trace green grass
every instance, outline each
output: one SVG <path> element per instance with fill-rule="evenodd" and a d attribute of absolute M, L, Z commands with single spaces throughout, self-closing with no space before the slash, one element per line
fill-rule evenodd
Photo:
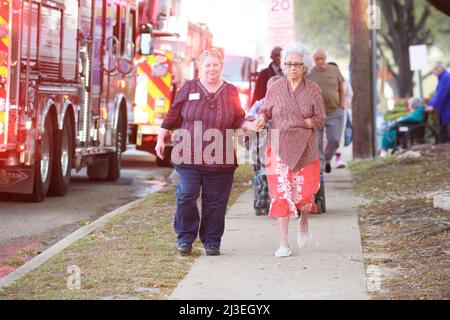
<path fill-rule="evenodd" d="M 173 217 L 175 209 L 175 186 L 171 185 L 151 195 L 138 205 L 114 218 L 103 227 L 76 242 L 68 248 L 6 289 L 0 294 L 1 299 L 112 299 L 124 297 L 135 299 L 166 299 L 190 270 L 193 263 L 201 253 L 201 245 L 198 241 L 194 243 L 193 255 L 180 257 L 176 248 L 176 235 L 173 230 Z M 249 187 L 246 183 L 253 178 L 252 166 L 242 165 L 237 169 L 230 198 L 229 207 Z M 77 265 L 81 270 L 81 290 L 68 289 L 68 266 Z M 136 288 L 148 288 L 149 292 L 137 292 Z M 11 261 L 12 264 L 19 261 Z"/>
<path fill-rule="evenodd" d="M 450 246 L 448 231 L 433 233 L 443 227 L 450 218 L 450 212 L 435 208 L 432 203 L 426 201 L 427 193 L 448 189 L 450 178 L 450 149 L 448 145 L 421 148 L 422 157 L 417 160 L 402 162 L 392 156 L 385 159 L 364 160 L 351 162 L 349 166 L 352 172 L 355 191 L 365 200 L 359 207 L 359 221 L 366 265 L 373 264 L 392 270 L 402 270 L 383 279 L 383 292 L 371 292 L 371 299 L 450 299 L 450 293 L 448 285 L 450 279 L 450 258 L 442 252 Z M 377 258 L 387 256 L 387 258 Z"/>
<path fill-rule="evenodd" d="M 429 157 L 425 154 L 419 161 L 401 162 L 396 161 L 394 155 L 384 159 L 364 160 L 351 162 L 349 166 L 354 178 L 354 184 L 356 191 L 365 196 L 370 197 L 374 200 L 388 200 L 397 197 L 413 196 L 424 195 L 428 192 L 439 190 L 439 188 L 447 186 L 450 179 L 450 160 L 447 156 L 439 157 Z"/>

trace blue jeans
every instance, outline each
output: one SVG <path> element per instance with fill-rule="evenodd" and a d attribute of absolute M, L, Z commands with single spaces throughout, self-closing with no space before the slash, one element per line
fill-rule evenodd
<path fill-rule="evenodd" d="M 234 170 L 230 171 L 216 171 L 206 170 L 202 168 L 183 167 L 177 166 L 176 169 L 180 176 L 180 180 L 176 190 L 176 210 L 174 222 L 174 227 L 175 231 L 178 235 L 177 242 L 181 243 L 185 242 L 193 244 L 198 234 L 205 248 L 211 245 L 220 247 L 221 239 L 223 235 L 225 227 L 225 214 L 232 186 L 234 174 Z M 197 203 L 200 193 L 200 187 L 202 190 L 202 214 L 200 219 Z"/>

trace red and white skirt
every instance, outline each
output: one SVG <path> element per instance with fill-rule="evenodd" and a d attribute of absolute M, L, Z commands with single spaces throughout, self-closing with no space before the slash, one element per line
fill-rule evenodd
<path fill-rule="evenodd" d="M 296 173 L 292 171 L 277 154 L 272 154 L 273 151 L 268 144 L 266 151 L 266 157 L 267 161 L 266 171 L 271 201 L 269 217 L 274 218 L 290 217 L 293 218 L 298 218 L 297 208 L 300 212 L 307 211 L 314 213 L 318 212 L 315 204 L 314 197 L 318 191 L 320 186 L 320 162 L 319 158 L 307 165 Z"/>

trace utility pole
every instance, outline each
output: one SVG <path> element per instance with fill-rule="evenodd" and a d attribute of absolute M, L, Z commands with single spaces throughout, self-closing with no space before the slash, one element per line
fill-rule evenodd
<path fill-rule="evenodd" d="M 369 17 L 369 21 L 367 22 L 370 34 L 370 41 L 371 63 L 372 93 L 371 91 L 372 101 L 372 120 L 373 124 L 372 139 L 372 157 L 376 157 L 377 153 L 377 147 L 376 126 L 379 100 L 378 93 L 378 78 L 377 55 L 377 43 L 376 39 L 377 35 L 377 29 L 380 28 L 380 13 L 375 0 L 369 0 L 370 7 L 368 11 Z"/>
<path fill-rule="evenodd" d="M 373 103 L 373 86 L 372 63 L 370 45 L 370 22 L 368 12 L 368 0 L 350 0 L 350 10 L 349 14 L 350 20 L 351 63 L 351 75 L 352 87 L 354 92 L 352 109 L 353 133 L 353 159 L 359 159 L 372 158 L 374 153 L 374 138 L 375 132 L 373 112 L 374 108 Z"/>

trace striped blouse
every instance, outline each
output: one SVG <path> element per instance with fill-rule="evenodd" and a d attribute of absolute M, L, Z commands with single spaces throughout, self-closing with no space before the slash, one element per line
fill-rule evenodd
<path fill-rule="evenodd" d="M 324 126 L 326 116 L 324 103 L 321 91 L 318 85 L 310 80 L 302 81 L 293 92 L 288 79 L 284 78 L 276 81 L 270 87 L 266 95 L 264 105 L 260 111 L 260 114 L 264 114 L 266 121 L 271 119 L 269 135 L 269 144 L 278 151 L 280 157 L 288 166 L 292 171 L 298 171 L 319 157 L 318 142 L 318 130 Z M 306 128 L 304 121 L 305 118 L 310 118 L 314 125 L 314 129 Z M 276 129 L 279 135 L 273 134 Z M 274 138 L 279 136 L 279 140 Z"/>
<path fill-rule="evenodd" d="M 236 157 L 233 146 L 232 135 L 235 129 L 240 128 L 245 121 L 245 113 L 240 104 L 238 91 L 236 87 L 224 81 L 221 87 L 214 93 L 209 93 L 200 81 L 200 79 L 188 81 L 180 88 L 160 128 L 175 130 L 174 148 L 172 154 L 172 162 L 178 165 L 217 169 L 231 169 L 237 167 Z"/>

